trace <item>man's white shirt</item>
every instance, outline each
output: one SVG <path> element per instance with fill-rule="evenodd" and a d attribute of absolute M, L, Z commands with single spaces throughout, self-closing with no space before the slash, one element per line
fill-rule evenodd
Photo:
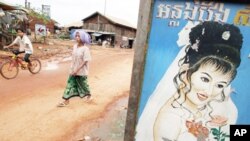
<path fill-rule="evenodd" d="M 25 35 L 24 34 L 22 38 L 19 36 L 18 35 L 14 41 L 12 41 L 16 44 L 19 44 L 19 51 L 25 51 L 25 53 L 29 54 L 33 54 L 33 47 L 31 42 L 29 38 Z"/>

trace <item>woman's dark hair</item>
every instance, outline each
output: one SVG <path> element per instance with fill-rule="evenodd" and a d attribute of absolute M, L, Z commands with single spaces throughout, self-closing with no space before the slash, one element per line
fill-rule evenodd
<path fill-rule="evenodd" d="M 231 46 L 233 48 L 240 50 L 242 46 L 243 40 L 243 38 L 239 28 L 232 24 L 222 23 L 217 22 L 213 21 L 206 21 L 192 28 L 190 34 L 189 32 L 189 36 L 190 44 L 192 45 L 196 43 L 198 39 L 200 45 L 205 44 L 222 44 Z"/>
<path fill-rule="evenodd" d="M 188 47 L 184 61 L 184 63 L 188 63 L 190 65 L 194 64 L 196 62 L 202 58 L 202 57 L 210 55 L 214 55 L 232 62 L 237 68 L 241 62 L 240 57 L 240 51 L 242 46 L 243 40 L 242 34 L 240 32 L 239 28 L 231 24 L 223 24 L 216 22 L 208 21 L 203 23 L 202 23 L 191 29 L 191 31 L 189 35 L 190 41 L 190 46 Z M 192 47 L 196 45 L 196 48 Z"/>

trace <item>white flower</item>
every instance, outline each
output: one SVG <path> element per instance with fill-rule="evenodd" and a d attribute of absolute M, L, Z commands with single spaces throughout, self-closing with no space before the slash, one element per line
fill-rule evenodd
<path fill-rule="evenodd" d="M 197 42 L 190 47 L 197 52 L 198 52 L 198 46 L 200 41 L 198 40 L 195 41 Z"/>
<path fill-rule="evenodd" d="M 230 32 L 228 31 L 224 31 L 222 35 L 222 39 L 227 40 L 230 38 Z"/>

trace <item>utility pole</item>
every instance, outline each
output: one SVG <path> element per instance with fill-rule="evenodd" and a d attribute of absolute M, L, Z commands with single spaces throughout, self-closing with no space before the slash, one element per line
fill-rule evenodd
<path fill-rule="evenodd" d="M 25 1 L 25 8 L 30 9 L 30 2 L 29 2 L 26 0 Z"/>
<path fill-rule="evenodd" d="M 105 0 L 104 9 L 104 15 L 106 15 L 106 0 Z"/>
<path fill-rule="evenodd" d="M 27 8 L 28 7 L 27 0 L 25 0 L 25 8 Z"/>

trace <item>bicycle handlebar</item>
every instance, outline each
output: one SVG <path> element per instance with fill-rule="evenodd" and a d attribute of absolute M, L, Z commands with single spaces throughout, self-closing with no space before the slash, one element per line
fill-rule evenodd
<path fill-rule="evenodd" d="M 3 51 L 7 51 L 10 52 L 10 48 L 3 48 Z"/>
<path fill-rule="evenodd" d="M 2 49 L 5 50 L 9 52 L 11 52 L 15 55 L 17 56 L 19 53 L 20 52 L 16 49 L 12 48 L 8 47 L 10 48 L 6 48 Z"/>

